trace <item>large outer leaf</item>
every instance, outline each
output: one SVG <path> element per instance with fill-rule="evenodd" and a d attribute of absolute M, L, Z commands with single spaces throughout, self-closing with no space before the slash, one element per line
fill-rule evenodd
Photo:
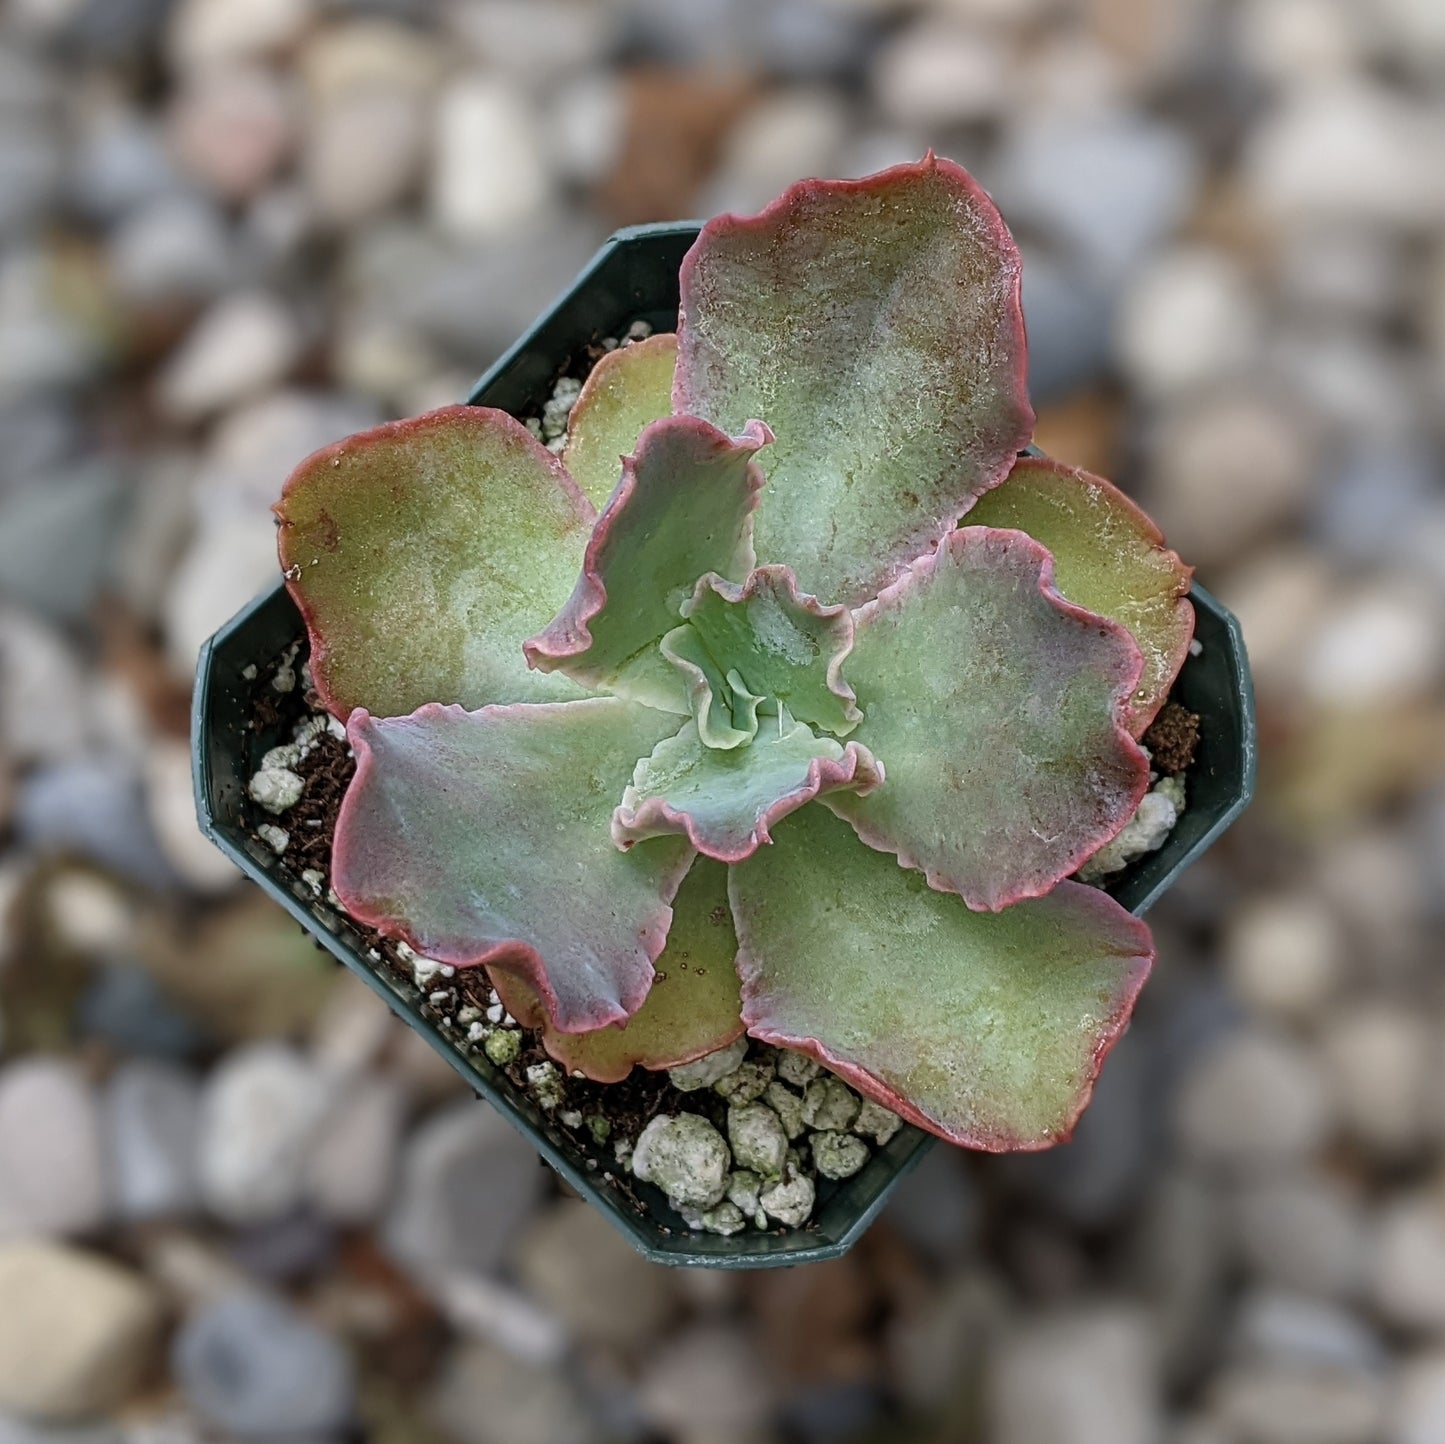
<path fill-rule="evenodd" d="M 675 736 L 659 742 L 654 751 L 639 762 L 612 821 L 612 837 L 619 847 L 670 834 L 684 834 L 701 853 L 730 863 L 740 860 L 770 841 L 770 825 L 815 798 L 842 788 L 868 792 L 882 782 L 883 772 L 866 748 L 818 737 L 784 712 L 758 718 L 758 733 L 749 743 L 727 751 L 704 745 L 695 722 L 689 720 Z"/>
<path fill-rule="evenodd" d="M 1187 600 L 1192 572 L 1165 544 L 1159 529 L 1140 508 L 1107 480 L 1047 459 L 1021 458 L 1006 481 L 979 499 L 964 518 L 964 524 L 1020 529 L 1045 546 L 1054 558 L 1054 584 L 1071 602 L 1123 624 L 1144 652 L 1144 672 L 1126 711 L 1132 735 L 1141 736 L 1160 709 L 1188 652 L 1194 624 L 1193 608 Z"/>
<path fill-rule="evenodd" d="M 1051 586 L 1051 560 L 1045 548 L 1021 533 L 979 527 L 957 530 L 877 599 L 855 612 L 855 644 L 847 667 L 865 717 L 855 734 L 887 767 L 887 784 L 866 797 L 837 793 L 826 804 L 851 821 L 862 840 L 925 872 L 933 886 L 960 893 L 971 907 L 997 909 L 1047 891 L 1118 833 L 1148 788 L 1148 762 L 1121 719 L 1142 667 L 1140 651 L 1123 627 L 1066 602 Z"/>
<path fill-rule="evenodd" d="M 626 1022 L 585 1033 L 561 1033 L 551 1026 L 539 999 L 522 978 L 501 969 L 492 970 L 493 983 L 509 1012 L 526 1026 L 540 1029 L 545 1050 L 569 1072 L 578 1071 L 599 1082 L 619 1082 L 637 1065 L 654 1070 L 678 1066 L 724 1047 L 742 1034 L 740 986 L 735 969 L 736 944 L 727 891 L 727 870 L 721 863 L 699 857 L 674 898 L 672 923 L 664 950 L 656 961 L 656 977 L 640 1010 Z"/>
<path fill-rule="evenodd" d="M 759 559 L 792 565 L 804 590 L 827 602 L 856 604 L 868 599 L 951 528 L 974 497 L 1002 479 L 1031 434 L 1018 252 L 993 204 L 964 170 L 930 156 L 858 181 L 802 181 L 756 217 L 721 216 L 708 223 L 682 265 L 680 342 L 673 410 L 701 416 L 728 431 L 759 415 L 775 428 L 778 443 L 763 465 L 771 484 L 755 530 Z"/>
<path fill-rule="evenodd" d="M 671 396 L 677 351 L 677 336 L 667 333 L 625 346 L 603 356 L 592 369 L 570 414 L 563 462 L 571 476 L 596 507 L 602 509 L 621 476 L 621 458 L 634 450 L 641 432 L 652 422 L 671 414 Z"/>
<path fill-rule="evenodd" d="M 521 644 L 562 605 L 577 574 L 595 512 L 557 461 L 514 418 L 494 409 L 457 406 L 361 433 L 311 455 L 288 479 L 278 506 L 280 557 L 289 588 L 309 627 L 313 676 L 327 707 L 343 721 L 359 705 L 378 715 L 406 715 L 425 702 L 455 702 L 472 709 L 494 702 L 561 700 L 582 695 L 575 683 L 528 671 Z"/>
<path fill-rule="evenodd" d="M 716 571 L 730 578 L 745 576 L 753 564 L 752 521 L 764 475 L 751 458 L 773 438 L 764 424 L 750 420 L 737 440 L 693 417 L 668 417 L 644 430 L 634 455 L 624 459 L 622 477 L 587 543 L 582 573 L 567 604 L 543 632 L 524 643 L 528 663 L 544 672 L 561 671 L 587 686 L 614 690 L 635 700 L 685 713 L 688 709 L 680 675 L 657 654 L 657 642 L 680 621 L 680 610 L 702 572 Z"/>
<path fill-rule="evenodd" d="M 1065 881 L 1049 895 L 994 914 L 971 912 L 957 896 L 929 888 L 921 876 L 858 844 L 847 828 L 820 808 L 810 806 L 780 825 L 772 848 L 731 869 L 730 890 L 739 937 L 745 1021 L 752 1036 L 812 1054 L 876 1101 L 953 1142 L 993 1151 L 1042 1148 L 1066 1139 L 1089 1096 L 1103 1059 L 1122 1030 L 1154 957 L 1148 929 L 1100 891 Z"/>
<path fill-rule="evenodd" d="M 608 827 L 612 806 L 631 774 L 633 761 L 675 728 L 677 718 L 611 697 L 558 704 L 489 707 L 475 712 L 429 704 L 408 717 L 378 719 L 359 709 L 347 725 L 358 768 L 337 820 L 332 882 L 348 913 L 390 936 L 401 937 L 425 956 L 460 966 L 484 964 L 515 969 L 544 998 L 556 1028 L 573 1033 L 624 1020 L 642 1006 L 671 920 L 669 904 L 694 854 L 681 839 L 664 839 L 622 854 L 611 843 Z"/>
<path fill-rule="evenodd" d="M 860 718 L 854 694 L 841 677 L 841 667 L 853 643 L 853 621 L 845 606 L 822 607 L 813 596 L 800 595 L 791 568 L 774 566 L 755 569 L 741 586 L 711 574 L 700 579 L 683 612 L 723 674 L 735 670 L 751 692 L 782 702 L 796 718 L 841 736 L 851 732 Z"/>

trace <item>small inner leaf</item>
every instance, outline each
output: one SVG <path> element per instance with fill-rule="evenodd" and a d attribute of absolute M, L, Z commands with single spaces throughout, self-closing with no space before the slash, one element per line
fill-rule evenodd
<path fill-rule="evenodd" d="M 693 417 L 668 417 L 649 426 L 638 440 L 636 454 L 624 460 L 622 478 L 596 525 L 586 549 L 582 573 L 567 604 L 545 630 L 524 644 L 528 664 L 542 672 L 560 671 L 586 686 L 608 689 L 649 705 L 686 713 L 689 707 L 679 673 L 657 655 L 657 643 L 680 621 L 680 611 L 699 575 L 709 571 L 741 577 L 752 567 L 752 519 L 764 478 L 752 458 L 773 436 L 761 422 L 749 422 L 737 440 Z"/>
<path fill-rule="evenodd" d="M 761 720 L 755 738 L 733 749 L 708 748 L 700 738 L 697 723 L 690 721 L 673 737 L 663 740 L 639 763 L 612 820 L 612 837 L 620 849 L 668 833 L 684 834 L 701 853 L 730 863 L 746 857 L 770 840 L 769 825 L 822 794 L 845 788 L 867 793 L 882 781 L 882 769 L 865 747 L 818 736 L 783 710 Z"/>
<path fill-rule="evenodd" d="M 677 892 L 666 946 L 656 962 L 654 980 L 641 1009 L 626 1022 L 585 1033 L 562 1033 L 552 1027 L 535 992 L 517 974 L 500 969 L 491 970 L 492 981 L 508 1011 L 525 1026 L 540 1029 L 545 1050 L 568 1072 L 579 1071 L 597 1082 L 620 1082 L 636 1064 L 651 1070 L 675 1067 L 726 1046 L 742 1034 L 740 986 L 735 967 L 736 943 L 727 892 L 727 869 L 722 863 L 700 856 Z"/>
<path fill-rule="evenodd" d="M 1106 480 L 1047 459 L 1021 458 L 1003 484 L 978 499 L 961 524 L 1020 529 L 1050 550 L 1054 560 L 1054 582 L 1061 594 L 1076 604 L 1120 623 L 1131 633 L 1144 655 L 1144 672 L 1127 708 L 1128 723 L 1134 736 L 1141 736 L 1162 706 L 1186 656 L 1193 631 L 1194 613 L 1187 599 L 1192 571 L 1165 544 L 1155 524 L 1126 496 Z"/>
<path fill-rule="evenodd" d="M 853 644 L 853 620 L 845 606 L 821 606 L 815 598 L 799 594 L 793 573 L 786 566 L 757 567 L 740 587 L 713 573 L 700 579 L 683 611 L 719 670 L 739 677 L 750 692 L 781 702 L 797 719 L 841 736 L 851 733 L 861 718 L 852 689 L 841 680 L 840 669 Z"/>
<path fill-rule="evenodd" d="M 660 643 L 659 652 L 678 672 L 685 686 L 689 709 L 705 746 L 726 750 L 749 743 L 758 731 L 758 705 L 763 700 L 740 686 L 741 679 L 735 671 L 724 677 L 698 632 L 685 623 L 666 634 Z"/>

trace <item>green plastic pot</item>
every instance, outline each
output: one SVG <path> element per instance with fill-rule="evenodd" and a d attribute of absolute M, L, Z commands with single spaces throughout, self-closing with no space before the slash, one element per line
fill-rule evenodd
<path fill-rule="evenodd" d="M 729 1238 L 691 1232 L 655 1189 L 640 1187 L 650 1211 L 641 1217 L 601 1174 L 611 1165 L 603 1153 L 592 1157 L 558 1129 L 483 1056 L 463 1049 L 454 1036 L 440 1029 L 420 990 L 368 957 L 359 934 L 346 918 L 316 899 L 270 850 L 249 836 L 245 788 L 264 751 L 285 738 L 252 729 L 248 667 L 264 671 L 284 650 L 305 636 L 301 618 L 280 583 L 217 631 L 200 653 L 193 709 L 193 769 L 199 821 L 203 832 L 253 880 L 437 1050 L 478 1094 L 499 1109 L 573 1188 L 601 1211 L 645 1255 L 656 1262 L 726 1268 L 784 1266 L 838 1257 L 861 1237 L 898 1182 L 935 1140 L 906 1126 L 853 1179 L 821 1186 L 814 1220 L 806 1229 L 781 1234 L 742 1233 Z M 1131 865 L 1108 889 L 1122 904 L 1141 916 L 1240 813 L 1252 795 L 1256 745 L 1251 681 L 1237 622 L 1197 585 L 1192 594 L 1202 652 L 1186 661 L 1173 694 L 1202 718 L 1200 753 L 1189 776 L 1189 806 L 1163 849 Z M 561 298 L 480 380 L 467 400 L 524 415 L 539 412 L 557 376 L 588 344 L 641 318 L 663 331 L 676 326 L 679 265 L 699 229 L 695 222 L 630 228 L 614 235 Z"/>

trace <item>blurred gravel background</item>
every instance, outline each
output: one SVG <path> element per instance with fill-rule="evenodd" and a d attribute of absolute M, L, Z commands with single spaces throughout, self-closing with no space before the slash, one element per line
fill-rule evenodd
<path fill-rule="evenodd" d="M 408 1444 L 833 1444 L 1443 1444 L 1445 1429 L 1445 493 L 1445 5 L 1439 0 L 74 0 L 70 0 L 0 2 L 0 1441 L 9 1444 L 190 1444 L 220 1439 Z M 739 1277 L 650 1267 L 554 1186 L 524 1144 L 204 844 L 193 826 L 184 718 L 196 646 L 275 573 L 269 503 L 301 455 L 367 423 L 453 401 L 617 224 L 755 207 L 797 176 L 861 174 L 931 145 L 976 170 L 1021 238 L 1040 443 L 1131 488 L 1246 625 L 1267 747 L 1257 807 L 1154 915 L 1162 962 L 1073 1145 L 1028 1160 L 964 1156 L 939 1147 L 854 1255 L 831 1266 Z"/>

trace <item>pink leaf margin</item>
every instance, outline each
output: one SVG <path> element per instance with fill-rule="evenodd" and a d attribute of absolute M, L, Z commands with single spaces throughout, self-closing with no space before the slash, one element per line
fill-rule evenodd
<path fill-rule="evenodd" d="M 684 835 L 697 851 L 727 864 L 742 862 L 764 845 L 772 844 L 771 826 L 809 802 L 843 788 L 865 796 L 885 781 L 884 766 L 862 745 L 852 741 L 844 746 L 842 759 L 815 758 L 810 761 L 805 781 L 798 787 L 782 795 L 763 811 L 745 842 L 732 851 L 711 840 L 689 812 L 673 807 L 662 797 L 648 798 L 635 810 L 620 804 L 614 813 L 610 831 L 615 845 L 624 851 L 655 836 Z"/>
<path fill-rule="evenodd" d="M 930 868 L 863 818 L 829 808 L 851 825 L 861 841 L 873 849 L 896 856 L 900 866 L 920 871 L 934 890 L 959 893 L 972 909 L 998 912 L 1019 902 L 1045 895 L 1116 837 L 1133 815 L 1149 788 L 1149 760 L 1130 728 L 1128 705 L 1144 671 L 1144 655 L 1132 635 L 1120 624 L 1068 601 L 1055 587 L 1053 553 L 1025 533 L 1011 529 L 978 526 L 949 532 L 937 549 L 915 560 L 902 577 L 853 612 L 855 630 L 864 626 L 877 612 L 902 606 L 909 595 L 933 574 L 944 551 L 989 544 L 992 538 L 1008 538 L 1010 546 L 1021 547 L 1038 564 L 1038 591 L 1058 613 L 1113 639 L 1120 647 L 1122 663 L 1114 684 L 1114 738 L 1134 772 L 1129 806 L 1116 825 L 1084 838 L 1052 875 L 1044 874 L 1035 882 L 1020 881 L 1016 887 L 977 900 L 962 893 L 954 881 Z"/>
<path fill-rule="evenodd" d="M 760 420 L 750 420 L 741 435 L 733 439 L 711 424 L 691 416 L 669 416 L 649 424 L 640 434 L 634 454 L 622 457 L 622 476 L 596 523 L 584 555 L 583 570 L 571 597 L 557 617 L 542 631 L 522 645 L 529 667 L 549 672 L 565 668 L 566 661 L 586 652 L 592 644 L 590 625 L 606 604 L 608 593 L 601 574 L 622 518 L 638 488 L 640 467 L 653 441 L 670 433 L 691 434 L 702 447 L 722 452 L 732 449 L 752 455 L 774 441 L 773 432 Z M 766 480 L 760 467 L 750 461 L 747 470 L 750 508 L 744 543 L 751 567 L 751 513 L 756 510 Z"/>
<path fill-rule="evenodd" d="M 675 868 L 664 878 L 663 891 L 666 900 L 638 931 L 638 943 L 646 965 L 645 975 L 639 967 L 640 983 L 624 989 L 619 1008 L 598 1007 L 595 1013 L 559 1018 L 559 997 L 548 979 L 545 961 L 536 949 L 521 939 L 503 939 L 478 951 L 425 944 L 407 925 L 384 910 L 350 894 L 347 879 L 356 830 L 353 815 L 377 765 L 368 734 L 374 717 L 363 708 L 357 708 L 347 722 L 347 739 L 355 755 L 356 770 L 338 812 L 333 844 L 332 885 L 349 917 L 387 938 L 402 941 L 427 958 L 459 968 L 493 967 L 511 970 L 525 980 L 541 998 L 553 1026 L 562 1033 L 583 1033 L 627 1020 L 641 1008 L 653 981 L 653 965 L 664 949 L 672 919 L 671 903 L 694 861 L 693 853 L 684 853 Z M 419 718 L 468 713 L 457 704 L 428 703 L 410 715 Z M 480 710 L 492 714 L 516 712 L 554 704 L 513 704 L 494 705 Z"/>
<path fill-rule="evenodd" d="M 851 1087 L 910 1122 L 952 1144 L 989 1153 L 1040 1152 L 1069 1141 L 1091 1099 L 1105 1060 L 1127 1028 L 1139 995 L 1157 958 L 1151 931 L 1143 921 L 1128 914 L 1105 893 L 1087 885 L 1064 880 L 1051 891 L 1074 896 L 1081 906 L 1126 922 L 1137 946 L 1114 1007 L 1095 1039 L 1082 1083 L 1061 1129 L 1037 1140 L 995 1131 L 950 1130 L 859 1065 L 834 1052 L 815 1039 L 768 1028 L 759 1021 L 754 1005 L 760 988 L 737 904 L 733 908 L 739 939 L 737 966 L 742 983 L 743 1017 L 748 1035 L 759 1041 L 805 1053 L 844 1079 Z"/>

